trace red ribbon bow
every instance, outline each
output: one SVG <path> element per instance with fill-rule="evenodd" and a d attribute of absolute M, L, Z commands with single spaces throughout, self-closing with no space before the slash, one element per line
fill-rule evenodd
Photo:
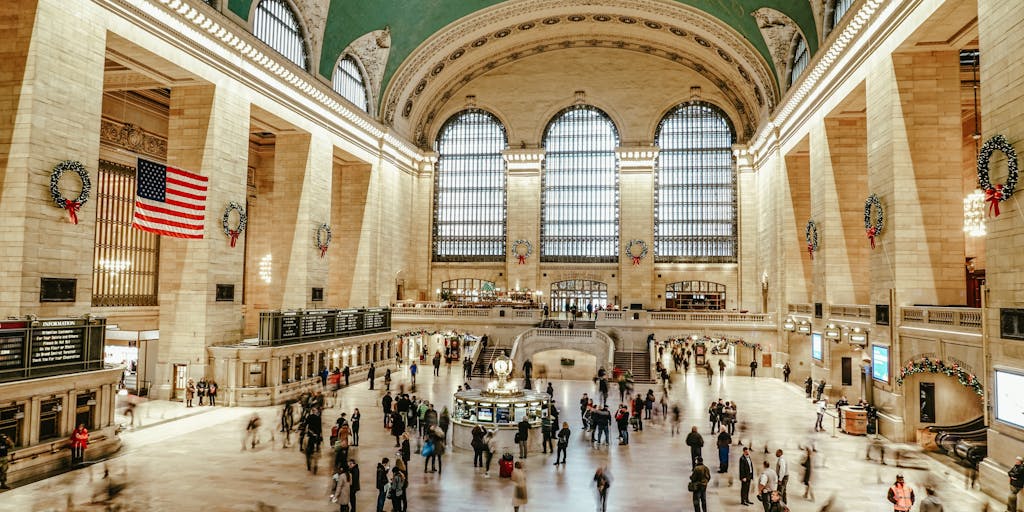
<path fill-rule="evenodd" d="M 639 266 L 640 265 L 641 257 L 639 256 L 632 256 L 633 265 L 635 266 Z"/>
<path fill-rule="evenodd" d="M 320 257 L 323 259 L 328 249 L 328 246 L 326 245 L 322 245 L 324 246 L 320 246 L 321 254 L 320 252 Z"/>
<path fill-rule="evenodd" d="M 518 264 L 520 264 L 521 265 L 526 263 L 526 255 L 519 254 L 518 256 L 517 254 Z"/>
<path fill-rule="evenodd" d="M 813 260 L 814 247 L 812 243 L 807 243 L 807 249 L 811 260 L 812 259 Z"/>
<path fill-rule="evenodd" d="M 77 211 L 80 208 L 81 204 L 73 200 L 65 199 L 65 209 L 68 211 L 70 219 L 73 224 L 78 224 Z"/>
<path fill-rule="evenodd" d="M 990 203 L 989 215 L 992 215 L 994 211 L 994 216 L 998 217 L 1000 213 L 999 204 L 1003 199 L 1003 192 L 1002 194 L 1003 184 L 998 184 L 993 188 L 988 188 L 985 192 L 985 200 Z"/>
<path fill-rule="evenodd" d="M 229 231 L 230 239 L 230 244 L 231 248 L 236 246 L 236 242 L 240 234 L 240 232 L 235 230 L 231 230 Z"/>
<path fill-rule="evenodd" d="M 868 229 L 867 228 L 866 232 L 868 239 L 869 237 L 871 248 L 874 249 L 875 247 L 875 237 L 877 234 L 877 229 L 874 227 L 872 227 Z"/>

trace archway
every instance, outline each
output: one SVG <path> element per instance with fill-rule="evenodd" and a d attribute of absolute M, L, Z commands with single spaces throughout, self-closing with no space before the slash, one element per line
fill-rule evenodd
<path fill-rule="evenodd" d="M 593 304 L 594 308 L 604 308 L 608 303 L 608 287 L 607 283 L 589 280 L 574 279 L 554 282 L 551 285 L 551 306 L 554 311 L 569 311 L 574 305 L 580 311 L 585 312 L 587 304 Z"/>
<path fill-rule="evenodd" d="M 595 355 L 583 351 L 571 349 L 551 349 L 535 353 L 531 359 L 533 365 L 535 377 L 543 379 L 576 380 L 591 380 L 597 372 L 597 359 Z"/>

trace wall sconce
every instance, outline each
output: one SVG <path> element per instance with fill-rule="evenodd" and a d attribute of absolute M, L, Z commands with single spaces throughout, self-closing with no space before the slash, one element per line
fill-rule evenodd
<path fill-rule="evenodd" d="M 792 332 L 796 331 L 796 323 L 792 317 L 787 317 L 784 322 L 783 325 L 784 330 Z"/>
<path fill-rule="evenodd" d="M 798 332 L 809 335 L 811 331 L 811 326 L 809 322 L 805 320 L 801 320 L 797 328 Z"/>
<path fill-rule="evenodd" d="M 826 326 L 824 333 L 824 337 L 831 340 L 838 341 L 841 336 L 841 330 L 835 323 L 831 323 Z"/>

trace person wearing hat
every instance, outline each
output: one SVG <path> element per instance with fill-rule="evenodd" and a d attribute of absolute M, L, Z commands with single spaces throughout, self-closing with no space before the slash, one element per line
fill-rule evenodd
<path fill-rule="evenodd" d="M 1013 512 L 1017 512 L 1017 497 L 1024 486 L 1024 457 L 1018 456 L 1016 459 L 1015 465 L 1011 467 L 1008 473 L 1011 491 L 1007 503 L 1007 510 Z"/>
<path fill-rule="evenodd" d="M 707 512 L 707 503 L 706 490 L 711 477 L 709 468 L 704 465 L 702 457 L 695 457 L 695 466 L 690 476 L 690 481 L 687 489 L 692 492 L 694 508 L 695 512 Z"/>
<path fill-rule="evenodd" d="M 896 482 L 889 488 L 887 497 L 888 501 L 893 504 L 894 512 L 907 512 L 911 509 L 915 501 L 915 496 L 913 490 L 905 484 L 903 474 L 901 473 L 896 475 Z"/>

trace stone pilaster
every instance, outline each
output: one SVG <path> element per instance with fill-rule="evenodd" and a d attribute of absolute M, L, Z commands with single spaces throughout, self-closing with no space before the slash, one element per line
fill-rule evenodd
<path fill-rule="evenodd" d="M 739 289 L 733 292 L 738 299 L 736 303 L 739 309 L 766 312 L 762 308 L 762 281 L 768 282 L 769 276 L 759 269 L 758 258 L 758 219 L 762 214 L 758 207 L 760 193 L 758 189 L 753 157 L 744 145 L 734 145 L 733 150 L 737 176 L 737 281 Z"/>
<path fill-rule="evenodd" d="M 95 187 L 98 156 L 106 38 L 106 29 L 88 17 L 56 0 L 5 2 L 0 7 L 0 27 L 5 35 L 0 54 L 4 63 L 0 68 L 0 283 L 0 317 L 34 314 L 41 316 L 80 315 L 91 308 L 93 247 L 96 203 L 95 189 L 78 215 L 78 224 L 72 224 L 66 211 L 55 206 L 48 189 L 53 166 L 66 159 L 83 163 Z M 76 301 L 72 303 L 39 303 L 40 277 L 77 279 Z M 76 198 L 81 188 L 74 173 L 66 173 L 59 186 L 65 198 Z"/>
<path fill-rule="evenodd" d="M 159 398 L 172 398 L 174 365 L 188 365 L 188 377 L 198 379 L 207 375 L 206 346 L 238 341 L 242 332 L 241 312 L 245 237 L 244 232 L 233 249 L 223 232 L 221 218 L 229 201 L 245 204 L 246 194 L 249 105 L 242 95 L 225 86 L 206 85 L 171 89 L 167 164 L 209 177 L 204 240 L 191 240 L 161 237 L 160 272 L 160 341 L 158 345 L 154 392 Z M 216 284 L 227 284 L 235 286 L 235 301 L 216 302 Z"/>
<path fill-rule="evenodd" d="M 505 263 L 508 289 L 518 288 L 537 290 L 540 283 L 540 265 L 541 169 L 546 150 L 540 149 L 508 149 L 503 152 L 507 167 L 507 245 L 509 253 Z M 511 253 L 513 243 L 518 239 L 527 240 L 532 244 L 533 252 L 526 260 L 524 264 L 520 264 L 516 255 Z"/>
<path fill-rule="evenodd" d="M 620 303 L 624 305 L 643 303 L 645 308 L 652 308 L 664 303 L 657 298 L 658 291 L 654 289 L 654 171 L 659 151 L 657 147 L 647 146 L 623 146 L 615 149 L 619 162 L 619 198 L 620 210 L 618 287 L 621 291 Z M 641 240 L 647 244 L 648 252 L 635 266 L 633 259 L 624 251 L 630 240 Z M 640 245 L 632 248 L 634 254 L 640 255 Z"/>

